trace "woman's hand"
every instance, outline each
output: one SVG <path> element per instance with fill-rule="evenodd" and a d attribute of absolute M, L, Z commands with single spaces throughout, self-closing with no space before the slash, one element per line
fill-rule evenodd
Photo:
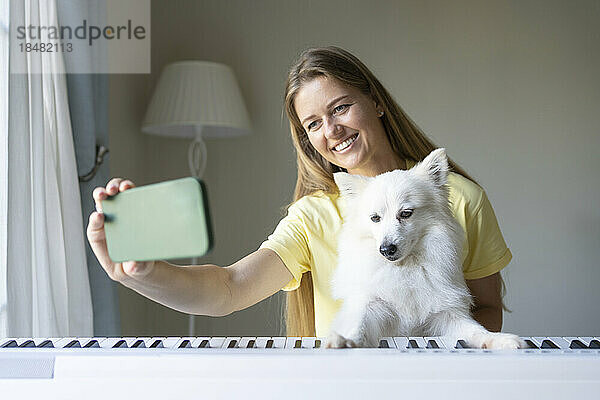
<path fill-rule="evenodd" d="M 136 187 L 132 181 L 119 178 L 113 178 L 108 183 L 106 187 L 96 187 L 93 192 L 93 196 L 96 206 L 96 211 L 90 215 L 87 230 L 87 237 L 93 251 L 101 265 L 111 279 L 120 282 L 130 278 L 138 279 L 142 278 L 150 273 L 154 266 L 154 261 L 143 262 L 129 261 L 121 263 L 115 263 L 110 259 L 107 248 L 104 226 L 104 217 L 101 204 L 102 200 L 131 188 Z"/>

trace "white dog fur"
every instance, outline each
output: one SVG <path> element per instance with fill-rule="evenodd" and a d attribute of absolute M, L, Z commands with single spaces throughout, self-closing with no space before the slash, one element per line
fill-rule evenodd
<path fill-rule="evenodd" d="M 449 205 L 447 184 L 448 164 L 445 149 L 437 149 L 409 171 L 396 170 L 370 178 L 341 172 L 333 175 L 347 210 L 339 238 L 338 265 L 331 282 L 333 298 L 343 300 L 343 305 L 334 319 L 325 346 L 329 348 L 362 347 L 377 347 L 380 337 L 407 336 L 444 336 L 455 339 L 463 338 L 471 348 L 517 348 L 525 345 L 517 335 L 489 332 L 469 315 L 472 299 L 464 279 L 461 266 L 461 248 L 463 241 L 463 230 L 452 214 Z"/>

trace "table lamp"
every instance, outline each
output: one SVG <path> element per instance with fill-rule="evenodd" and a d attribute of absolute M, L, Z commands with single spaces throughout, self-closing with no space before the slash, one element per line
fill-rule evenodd
<path fill-rule="evenodd" d="M 183 61 L 169 64 L 162 72 L 146 112 L 142 125 L 142 131 L 149 134 L 188 139 L 193 139 L 188 150 L 188 161 L 191 175 L 200 178 L 206 166 L 207 153 L 203 138 L 227 138 L 249 134 L 251 129 L 248 113 L 232 69 L 224 64 L 202 61 Z"/>

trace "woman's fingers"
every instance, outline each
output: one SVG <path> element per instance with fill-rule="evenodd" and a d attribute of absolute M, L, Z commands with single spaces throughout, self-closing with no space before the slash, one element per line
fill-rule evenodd
<path fill-rule="evenodd" d="M 135 187 L 135 184 L 131 180 L 119 178 L 113 178 L 107 183 L 106 187 L 96 187 L 93 191 L 92 195 L 95 203 L 96 211 L 98 212 L 102 212 L 102 207 L 101 202 L 110 196 L 116 195 L 118 193 Z"/>
<path fill-rule="evenodd" d="M 96 211 L 101 213 L 102 209 L 101 202 L 108 197 L 108 193 L 107 193 L 105 188 L 103 187 L 96 187 L 93 191 L 93 197 L 95 204 Z"/>
<path fill-rule="evenodd" d="M 96 187 L 92 193 L 96 208 L 96 212 L 94 212 L 90 215 L 87 230 L 87 236 L 91 247 L 98 260 L 111 279 L 116 280 L 122 279 L 126 275 L 138 274 L 142 276 L 150 270 L 154 263 L 144 263 L 128 262 L 126 271 L 122 263 L 114 263 L 110 258 L 107 247 L 104 226 L 104 215 L 102 209 L 102 201 L 108 198 L 131 188 L 135 187 L 135 184 L 130 180 L 119 178 L 112 178 L 105 187 Z"/>
<path fill-rule="evenodd" d="M 106 190 L 108 194 L 112 196 L 113 195 L 117 194 L 119 191 L 119 186 L 121 182 L 124 179 L 120 178 L 113 178 L 107 183 L 106 188 Z"/>
<path fill-rule="evenodd" d="M 130 180 L 122 180 L 119 185 L 119 191 L 121 192 L 128 189 L 135 187 L 135 184 Z"/>
<path fill-rule="evenodd" d="M 104 216 L 102 213 L 94 212 L 90 215 L 87 230 L 87 237 L 91 247 L 99 262 L 111 278 L 113 278 L 114 268 L 114 263 L 110 258 L 108 254 L 104 226 Z"/>

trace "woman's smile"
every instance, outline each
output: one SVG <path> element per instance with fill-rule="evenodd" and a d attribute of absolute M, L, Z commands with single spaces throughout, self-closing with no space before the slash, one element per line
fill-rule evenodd
<path fill-rule="evenodd" d="M 360 134 L 356 133 L 349 138 L 341 142 L 332 148 L 332 150 L 338 153 L 344 153 L 350 150 Z"/>

